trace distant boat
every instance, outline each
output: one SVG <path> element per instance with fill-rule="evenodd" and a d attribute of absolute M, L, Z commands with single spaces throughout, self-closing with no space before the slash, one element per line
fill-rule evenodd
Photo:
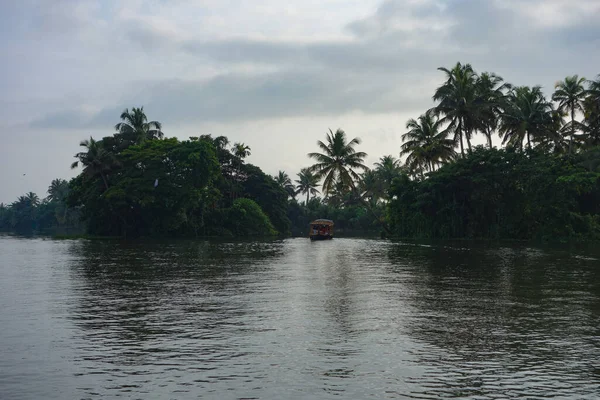
<path fill-rule="evenodd" d="M 309 236 L 310 240 L 328 240 L 333 239 L 333 230 L 334 224 L 332 220 L 324 219 L 318 219 L 313 221 L 308 225 L 310 225 Z"/>

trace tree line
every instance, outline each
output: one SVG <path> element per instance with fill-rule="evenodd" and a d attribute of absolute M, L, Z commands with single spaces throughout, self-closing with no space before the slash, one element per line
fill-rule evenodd
<path fill-rule="evenodd" d="M 66 193 L 55 205 L 83 224 L 90 234 L 117 236 L 194 235 L 198 236 L 304 234 L 310 219 L 331 218 L 342 231 L 378 232 L 405 237 L 478 237 L 527 239 L 541 237 L 598 237 L 600 115 L 600 76 L 594 81 L 573 75 L 557 83 L 549 100 L 538 86 L 514 86 L 492 72 L 477 73 L 471 65 L 458 63 L 451 68 L 439 68 L 445 78 L 432 95 L 436 105 L 417 118 L 408 120 L 398 156 L 384 155 L 371 168 L 364 164 L 366 154 L 358 149 L 362 140 L 348 137 L 342 129 L 327 132 L 324 141 L 317 141 L 317 151 L 307 154 L 311 162 L 292 179 L 284 170 L 272 177 L 245 160 L 252 150 L 244 143 L 230 143 L 228 137 L 204 135 L 183 140 L 164 138 L 161 122 L 148 120 L 142 107 L 124 110 L 112 136 L 82 141 L 73 168 L 82 167 L 81 173 L 66 185 Z M 29 193 L 10 205 L 0 205 L 0 229 L 34 229 L 42 225 L 35 220 L 43 203 L 31 200 Z M 478 134 L 484 138 L 485 146 L 474 146 L 473 141 Z M 56 210 L 54 225 L 66 222 Z M 495 137 L 501 139 L 499 148 L 493 147 Z"/>

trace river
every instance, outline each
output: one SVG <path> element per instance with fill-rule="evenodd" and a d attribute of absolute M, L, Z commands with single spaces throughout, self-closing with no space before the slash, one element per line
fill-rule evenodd
<path fill-rule="evenodd" d="M 0 399 L 259 399 L 528 398 L 600 398 L 600 251 L 591 246 L 576 248 L 538 248 L 530 246 L 463 242 L 422 244 L 360 239 L 340 239 L 312 243 L 306 239 L 262 241 L 151 241 L 137 242 L 64 240 L 0 236 Z"/>

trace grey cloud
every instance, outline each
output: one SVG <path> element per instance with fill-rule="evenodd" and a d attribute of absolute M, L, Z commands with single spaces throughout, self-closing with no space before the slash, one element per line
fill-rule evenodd
<path fill-rule="evenodd" d="M 391 0 L 385 0 L 373 15 L 366 18 L 351 22 L 346 26 L 346 30 L 359 38 L 369 37 L 370 36 L 384 34 L 395 28 L 390 23 L 399 17 L 405 17 L 414 21 L 424 20 L 425 21 L 441 16 L 441 10 L 439 4 L 432 2 L 428 2 L 410 3 L 405 1 Z M 424 31 L 431 29 L 425 25 L 419 30 Z"/>
<path fill-rule="evenodd" d="M 162 114 L 151 117 L 162 120 L 219 121 L 244 120 L 309 115 L 331 115 L 358 110 L 367 113 L 393 112 L 404 109 L 417 114 L 428 107 L 435 82 L 442 78 L 436 67 L 450 66 L 458 61 L 471 63 L 478 71 L 488 70 L 498 73 L 514 84 L 543 84 L 549 89 L 553 82 L 571 73 L 594 75 L 589 68 L 600 63 L 600 55 L 576 51 L 567 44 L 579 38 L 593 44 L 599 29 L 591 21 L 585 25 L 555 29 L 534 27 L 517 9 L 498 8 L 495 2 L 474 0 L 436 1 L 421 3 L 388 0 L 383 3 L 375 15 L 348 26 L 357 35 L 351 40 L 333 40 L 315 43 L 267 40 L 234 39 L 210 41 L 178 40 L 161 35 L 146 26 L 131 24 L 128 36 L 146 47 L 162 46 L 226 66 L 233 64 L 266 64 L 277 72 L 243 74 L 225 73 L 206 81 L 163 80 L 133 83 L 117 108 L 107 108 L 90 120 L 69 119 L 71 112 L 50 115 L 33 122 L 33 126 L 69 124 L 83 127 L 112 126 L 122 109 L 134 105 L 143 105 Z M 425 27 L 412 31 L 386 23 L 398 16 L 408 15 L 425 20 L 452 21 L 444 30 L 434 31 Z M 579 71 L 570 71 L 578 65 Z M 590 21 L 598 16 L 589 16 Z"/>
<path fill-rule="evenodd" d="M 29 125 L 30 128 L 55 129 L 72 129 L 84 127 L 88 119 L 77 109 L 70 109 L 48 114 L 38 119 L 32 121 Z"/>
<path fill-rule="evenodd" d="M 129 21 L 126 27 L 128 38 L 137 43 L 145 50 L 156 50 L 157 48 L 170 45 L 170 39 L 164 36 L 147 26 L 137 21 Z"/>
<path fill-rule="evenodd" d="M 363 80 L 359 75 L 339 74 L 325 70 L 289 70 L 284 72 L 256 75 L 223 75 L 205 82 L 174 80 L 155 82 L 135 83 L 144 88 L 122 105 L 105 109 L 91 118 L 84 121 L 80 119 L 71 119 L 71 115 L 78 114 L 76 110 L 48 115 L 31 123 L 36 127 L 68 125 L 73 128 L 86 129 L 112 129 L 121 111 L 126 107 L 143 105 L 151 118 L 159 119 L 167 126 L 183 120 L 187 122 L 227 122 L 277 117 L 333 115 L 357 110 L 369 113 L 407 111 L 419 112 L 429 106 L 427 99 L 415 100 L 414 93 L 419 90 L 421 82 L 407 83 L 401 75 Z"/>
<path fill-rule="evenodd" d="M 238 40 L 227 40 L 207 42 L 197 41 L 188 41 L 183 44 L 183 49 L 192 54 L 209 57 L 222 62 L 243 62 L 266 63 L 296 62 L 300 59 L 306 59 L 306 54 L 307 46 L 303 44 L 297 43 L 236 39 Z"/>

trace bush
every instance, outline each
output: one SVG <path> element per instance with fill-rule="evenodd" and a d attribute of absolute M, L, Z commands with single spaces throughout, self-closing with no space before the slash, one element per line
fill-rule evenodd
<path fill-rule="evenodd" d="M 256 202 L 250 199 L 245 198 L 235 199 L 232 207 L 226 210 L 224 217 L 223 226 L 230 231 L 236 236 L 272 236 L 278 234 L 268 217 Z"/>

